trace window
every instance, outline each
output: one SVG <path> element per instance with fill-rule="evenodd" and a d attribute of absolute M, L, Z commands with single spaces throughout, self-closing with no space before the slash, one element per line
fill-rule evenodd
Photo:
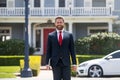
<path fill-rule="evenodd" d="M 6 7 L 6 0 L 0 0 L 0 7 Z"/>
<path fill-rule="evenodd" d="M 41 5 L 40 0 L 34 0 L 34 7 L 40 7 Z"/>
<path fill-rule="evenodd" d="M 41 30 L 36 30 L 36 48 L 40 48 L 41 46 Z"/>
<path fill-rule="evenodd" d="M 112 55 L 111 54 L 112 58 L 120 58 L 120 52 L 118 52 L 116 53 Z"/>
<path fill-rule="evenodd" d="M 88 35 L 89 35 L 100 32 L 108 32 L 108 28 L 106 27 L 88 27 Z"/>
<path fill-rule="evenodd" d="M 106 0 L 92 0 L 92 6 L 95 7 L 106 7 Z"/>
<path fill-rule="evenodd" d="M 59 0 L 59 7 L 65 7 L 65 0 Z"/>
<path fill-rule="evenodd" d="M 8 28 L 1 27 L 3 28 L 0 28 L 0 41 L 3 41 L 11 39 L 11 28 L 6 27 Z"/>

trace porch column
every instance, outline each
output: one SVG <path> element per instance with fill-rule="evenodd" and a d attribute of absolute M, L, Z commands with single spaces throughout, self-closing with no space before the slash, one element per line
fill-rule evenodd
<path fill-rule="evenodd" d="M 29 22 L 28 26 L 28 30 L 29 40 L 28 38 L 29 42 L 29 46 L 31 46 L 31 22 Z"/>
<path fill-rule="evenodd" d="M 44 15 L 44 0 L 41 0 L 41 4 L 40 4 L 42 8 L 42 15 Z"/>
<path fill-rule="evenodd" d="M 71 22 L 69 22 L 69 28 L 68 29 L 71 34 L 73 30 L 71 29 L 73 29 L 72 26 L 73 23 Z"/>
<path fill-rule="evenodd" d="M 113 30 L 112 26 L 112 22 L 108 22 L 108 32 L 112 32 Z"/>

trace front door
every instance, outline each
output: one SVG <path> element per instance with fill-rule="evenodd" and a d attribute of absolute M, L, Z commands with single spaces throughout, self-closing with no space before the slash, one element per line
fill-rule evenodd
<path fill-rule="evenodd" d="M 54 28 L 47 28 L 43 30 L 44 34 L 43 32 L 44 40 L 43 38 L 44 43 L 43 41 L 44 45 L 44 55 L 46 53 L 47 43 L 48 34 L 56 29 Z"/>

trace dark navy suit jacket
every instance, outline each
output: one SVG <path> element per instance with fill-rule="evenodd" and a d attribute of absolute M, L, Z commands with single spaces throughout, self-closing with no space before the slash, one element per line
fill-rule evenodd
<path fill-rule="evenodd" d="M 66 66 L 70 66 L 71 62 L 70 61 L 70 55 L 72 59 L 72 64 L 76 64 L 76 58 L 74 50 L 74 43 L 72 34 L 66 31 L 63 31 L 63 38 L 62 45 L 60 46 L 58 41 L 57 32 L 58 31 L 54 31 L 50 33 L 49 33 L 48 37 L 47 48 L 46 60 L 46 64 L 50 63 L 49 62 L 50 59 L 50 62 L 51 66 L 56 66 L 56 64 L 57 64 L 59 59 L 62 59 L 63 64 Z"/>

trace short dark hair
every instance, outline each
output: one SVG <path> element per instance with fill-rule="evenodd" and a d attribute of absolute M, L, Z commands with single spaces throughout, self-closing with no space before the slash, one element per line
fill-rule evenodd
<path fill-rule="evenodd" d="M 60 16 L 59 16 L 55 18 L 55 23 L 57 19 L 62 19 L 64 23 L 64 18 Z"/>

